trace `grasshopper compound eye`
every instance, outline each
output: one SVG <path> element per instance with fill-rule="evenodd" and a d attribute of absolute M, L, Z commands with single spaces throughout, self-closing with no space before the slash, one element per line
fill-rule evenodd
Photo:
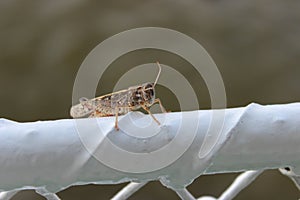
<path fill-rule="evenodd" d="M 147 83 L 144 88 L 146 89 L 144 90 L 153 88 L 153 85 L 155 84 L 151 83 Z"/>

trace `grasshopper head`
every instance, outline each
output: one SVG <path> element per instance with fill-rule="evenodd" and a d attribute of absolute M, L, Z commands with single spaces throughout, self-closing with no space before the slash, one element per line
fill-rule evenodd
<path fill-rule="evenodd" d="M 132 96 L 131 99 L 131 106 L 138 106 L 142 104 L 143 104 L 148 107 L 149 107 L 154 104 L 155 100 L 155 85 L 157 84 L 161 71 L 161 67 L 158 61 L 157 64 L 158 65 L 159 71 L 156 78 L 154 83 L 150 83 L 150 82 L 142 84 L 142 85 L 130 88 L 129 89 L 133 90 Z"/>
<path fill-rule="evenodd" d="M 146 83 L 142 85 L 142 91 L 145 104 L 148 108 L 150 106 L 154 103 L 155 97 L 155 84 L 153 83 Z"/>

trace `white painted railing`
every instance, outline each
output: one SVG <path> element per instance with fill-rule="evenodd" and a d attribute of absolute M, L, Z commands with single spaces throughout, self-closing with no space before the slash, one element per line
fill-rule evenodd
<path fill-rule="evenodd" d="M 125 199 L 151 180 L 159 180 L 164 185 L 173 190 L 183 199 L 196 199 L 186 188 L 193 180 L 203 174 L 212 174 L 244 171 L 219 198 L 211 197 L 202 197 L 197 199 L 215 199 L 224 200 L 232 199 L 266 169 L 281 168 L 281 172 L 290 177 L 299 189 L 300 177 L 300 102 L 291 104 L 263 106 L 256 104 L 251 104 L 246 107 L 221 110 L 206 110 L 161 114 L 154 115 L 163 123 L 159 127 L 155 122 L 149 124 L 149 116 L 133 112 L 119 118 L 120 131 L 114 130 L 114 117 L 91 119 L 68 119 L 52 121 L 42 121 L 26 123 L 19 123 L 4 119 L 0 119 L 0 191 L 0 199 L 10 199 L 18 190 L 35 189 L 37 193 L 51 200 L 59 199 L 56 193 L 72 185 L 95 184 L 115 184 L 128 181 L 132 182 L 111 199 L 118 200 Z M 120 156 L 117 150 L 111 146 L 109 141 L 125 149 Z M 168 154 L 168 158 L 163 159 L 164 152 Z M 158 155 L 154 154 L 159 150 L 163 151 Z M 156 133 L 149 138 L 151 131 Z M 131 119 L 135 123 L 128 123 Z"/>

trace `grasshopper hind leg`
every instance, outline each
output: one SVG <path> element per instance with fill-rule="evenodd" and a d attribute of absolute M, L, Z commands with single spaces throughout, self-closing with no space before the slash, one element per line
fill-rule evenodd
<path fill-rule="evenodd" d="M 115 117 L 116 115 L 115 120 L 115 128 L 118 132 L 119 129 L 118 124 L 118 117 L 119 109 L 117 106 L 115 109 Z"/>
<path fill-rule="evenodd" d="M 116 107 L 115 110 L 115 126 L 114 126 L 117 131 L 119 130 L 118 123 L 118 114 L 119 116 L 118 109 L 120 108 Z M 107 115 L 103 115 L 102 113 L 95 111 L 89 116 L 89 118 L 100 117 L 108 117 Z M 111 114 L 110 116 L 112 116 Z"/>

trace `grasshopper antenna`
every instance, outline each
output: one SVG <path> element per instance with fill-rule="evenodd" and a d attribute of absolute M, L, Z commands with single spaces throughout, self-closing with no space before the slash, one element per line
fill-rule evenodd
<path fill-rule="evenodd" d="M 159 70 L 158 74 L 154 83 L 153 88 L 155 86 L 159 78 L 161 71 L 161 66 L 159 62 L 157 60 L 156 64 L 157 63 Z"/>

